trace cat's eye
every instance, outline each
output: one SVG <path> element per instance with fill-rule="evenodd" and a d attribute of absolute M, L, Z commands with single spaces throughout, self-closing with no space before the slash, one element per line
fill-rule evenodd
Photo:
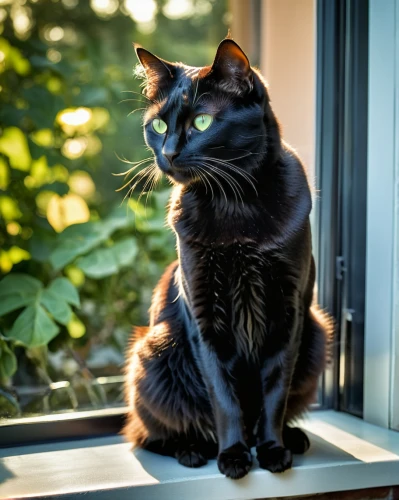
<path fill-rule="evenodd" d="M 208 129 L 213 121 L 213 117 L 211 115 L 207 114 L 201 114 L 196 116 L 193 123 L 195 128 L 200 131 L 202 132 Z"/>
<path fill-rule="evenodd" d="M 165 133 L 167 129 L 167 125 L 164 121 L 159 118 L 155 118 L 152 122 L 152 126 L 155 132 L 156 132 L 161 135 Z"/>

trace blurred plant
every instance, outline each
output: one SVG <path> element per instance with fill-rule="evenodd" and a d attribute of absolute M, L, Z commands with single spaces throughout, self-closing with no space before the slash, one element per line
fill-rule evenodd
<path fill-rule="evenodd" d="M 132 67 L 136 62 L 130 42 L 136 41 L 162 56 L 200 65 L 211 61 L 217 44 L 227 31 L 222 19 L 226 14 L 226 2 L 213 0 L 95 0 L 80 2 L 73 0 L 0 0 L 0 279 L 0 408 L 0 416 L 81 407 L 79 394 L 83 391 L 91 403 L 106 404 L 107 384 L 98 380 L 101 375 L 118 376 L 132 325 L 146 323 L 152 289 L 167 263 L 175 257 L 174 239 L 163 223 L 169 190 L 163 186 L 145 203 L 137 196 L 145 187 L 145 176 L 121 206 L 123 195 L 114 191 L 122 185 L 119 176 L 126 166 L 119 156 L 138 163 L 148 153 L 143 146 L 140 112 L 133 113 L 144 106 L 138 82 L 134 81 Z M 29 395 L 36 386 L 44 395 L 38 406 Z M 58 391 L 59 397 L 49 395 L 49 390 Z"/>

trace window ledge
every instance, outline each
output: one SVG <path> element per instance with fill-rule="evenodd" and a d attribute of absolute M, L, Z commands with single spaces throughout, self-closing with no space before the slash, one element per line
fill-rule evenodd
<path fill-rule="evenodd" d="M 0 450 L 0 498 L 31 498 L 35 496 L 43 496 L 57 498 L 70 498 L 80 493 L 86 498 L 117 498 L 177 500 L 183 499 L 200 500 L 249 499 L 271 497 L 280 497 L 388 486 L 399 484 L 399 434 L 364 422 L 348 415 L 331 411 L 312 412 L 300 425 L 309 432 L 312 446 L 305 456 L 295 456 L 293 469 L 282 474 L 272 474 L 259 468 L 255 465 L 248 476 L 238 481 L 228 480 L 218 472 L 215 461 L 211 461 L 205 466 L 198 469 L 189 469 L 179 465 L 175 459 L 160 456 L 141 450 L 132 453 L 128 444 L 118 436 L 4 449 Z"/>

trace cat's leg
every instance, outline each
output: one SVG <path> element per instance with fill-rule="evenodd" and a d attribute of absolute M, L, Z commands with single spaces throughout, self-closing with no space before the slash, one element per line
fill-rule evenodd
<path fill-rule="evenodd" d="M 155 291 L 152 309 L 152 322 L 151 326 L 138 332 L 129 354 L 125 389 L 129 411 L 124 431 L 126 438 L 135 445 L 163 455 L 175 456 L 184 466 L 197 467 L 206 463 L 207 459 L 216 455 L 215 428 L 209 399 L 206 388 L 196 364 L 181 314 L 181 309 L 177 300 L 178 291 L 175 286 L 174 273 L 176 266 L 171 266 L 164 275 Z"/>
<path fill-rule="evenodd" d="M 218 465 L 220 472 L 233 479 L 238 479 L 246 475 L 249 471 L 252 465 L 252 458 L 250 450 L 246 442 L 240 405 L 234 389 L 234 378 L 227 368 L 230 364 L 219 360 L 215 353 L 208 348 L 203 355 L 204 370 L 207 375 L 207 380 L 208 390 L 211 396 L 212 407 L 215 418 L 217 437 L 219 445 Z M 225 352 L 229 348 L 225 346 Z M 202 346 L 204 350 L 206 346 Z"/>
<path fill-rule="evenodd" d="M 282 472 L 292 466 L 292 451 L 286 447 L 283 437 L 286 404 L 288 396 L 292 370 L 292 357 L 288 351 L 288 345 L 281 352 L 273 357 L 266 360 L 262 368 L 261 372 L 263 396 L 263 406 L 258 426 L 257 441 L 257 457 L 260 467 L 275 472 Z"/>
<path fill-rule="evenodd" d="M 160 328 L 166 328 L 165 324 L 156 326 L 155 332 L 150 330 L 147 336 L 138 343 L 136 352 L 132 358 L 132 364 L 129 370 L 132 378 L 129 386 L 132 394 L 127 423 L 125 427 L 125 435 L 135 445 L 156 453 L 174 457 L 183 465 L 190 467 L 198 467 L 207 463 L 208 458 L 215 458 L 217 451 L 212 413 L 205 387 L 198 374 L 188 346 L 173 345 L 176 335 L 166 343 L 161 340 Z"/>
<path fill-rule="evenodd" d="M 316 307 L 311 307 L 305 317 L 302 338 L 296 363 L 289 394 L 286 411 L 286 422 L 296 420 L 307 411 L 310 404 L 316 402 L 319 378 L 325 367 L 328 356 L 328 350 L 333 334 L 334 325 L 331 317 Z M 286 425 L 284 441 L 289 449 L 294 453 L 303 453 L 307 451 L 310 445 L 309 439 L 301 429 Z"/>

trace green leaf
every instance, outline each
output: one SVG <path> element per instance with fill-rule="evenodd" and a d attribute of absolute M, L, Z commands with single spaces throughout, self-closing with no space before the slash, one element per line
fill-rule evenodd
<path fill-rule="evenodd" d="M 38 279 L 34 278 L 29 275 L 20 273 L 7 274 L 8 275 L 0 281 L 0 297 L 4 297 L 12 293 L 36 295 L 39 290 L 44 286 Z"/>
<path fill-rule="evenodd" d="M 56 336 L 59 331 L 59 328 L 48 315 L 41 305 L 29 305 L 18 317 L 13 325 L 12 329 L 8 332 L 7 336 L 27 347 L 35 347 L 48 344 L 48 342 Z"/>
<path fill-rule="evenodd" d="M 103 241 L 107 239 L 108 235 L 103 234 L 93 223 L 85 223 L 69 227 L 61 234 L 55 249 L 50 256 L 50 261 L 55 270 L 60 270 L 66 265 L 70 263 L 77 257 L 86 253 L 97 246 Z M 76 226 L 84 226 L 76 230 L 75 231 Z"/>
<path fill-rule="evenodd" d="M 118 242 L 112 247 L 104 249 L 98 249 L 92 252 L 88 255 L 79 259 L 77 264 L 87 276 L 96 279 L 100 279 L 116 273 L 124 267 L 131 265 L 138 251 L 137 245 L 135 239 L 131 237 L 128 237 Z"/>
<path fill-rule="evenodd" d="M 20 294 L 13 293 L 8 296 L 1 297 L 0 304 L 0 317 L 10 312 L 15 310 L 33 303 L 35 300 L 35 296 Z"/>
<path fill-rule="evenodd" d="M 40 281 L 28 275 L 15 273 L 8 275 L 0 281 L 0 316 L 20 308 L 34 303 L 39 292 L 43 286 Z"/>
<path fill-rule="evenodd" d="M 70 304 L 74 305 L 78 307 L 80 306 L 80 301 L 79 294 L 77 290 L 71 282 L 65 277 L 61 277 L 54 280 L 48 287 L 48 291 L 56 295 L 61 298 L 66 302 Z"/>
<path fill-rule="evenodd" d="M 97 249 L 86 256 L 81 258 L 77 262 L 77 264 L 88 277 L 99 279 L 109 276 L 118 272 L 118 264 L 114 255 L 111 249 Z"/>
<path fill-rule="evenodd" d="M 72 311 L 69 305 L 61 298 L 56 294 L 47 289 L 48 290 L 44 290 L 41 296 L 41 304 L 45 306 L 55 320 L 64 325 L 68 324 L 71 319 L 72 315 Z"/>
<path fill-rule="evenodd" d="M 126 229 L 134 226 L 134 215 L 126 211 L 126 207 L 121 207 L 112 211 L 110 215 L 105 219 L 101 221 L 72 225 L 67 228 L 60 234 L 55 248 L 50 257 L 50 261 L 54 269 L 58 271 L 73 261 L 78 257 L 84 255 L 107 240 L 115 231 L 122 229 Z"/>
<path fill-rule="evenodd" d="M 4 340 L 0 338 L 0 382 L 5 383 L 15 372 L 17 368 L 17 361 L 15 356 L 12 350 L 8 346 Z"/>
<path fill-rule="evenodd" d="M 138 249 L 136 241 L 133 237 L 129 237 L 117 242 L 111 249 L 116 259 L 119 268 L 126 267 L 132 264 L 138 252 Z"/>
<path fill-rule="evenodd" d="M 31 158 L 26 137 L 22 131 L 16 127 L 9 127 L 5 129 L 4 128 L 2 136 L 0 139 L 0 152 L 8 156 L 12 168 L 24 171 L 28 171 L 30 167 Z"/>

